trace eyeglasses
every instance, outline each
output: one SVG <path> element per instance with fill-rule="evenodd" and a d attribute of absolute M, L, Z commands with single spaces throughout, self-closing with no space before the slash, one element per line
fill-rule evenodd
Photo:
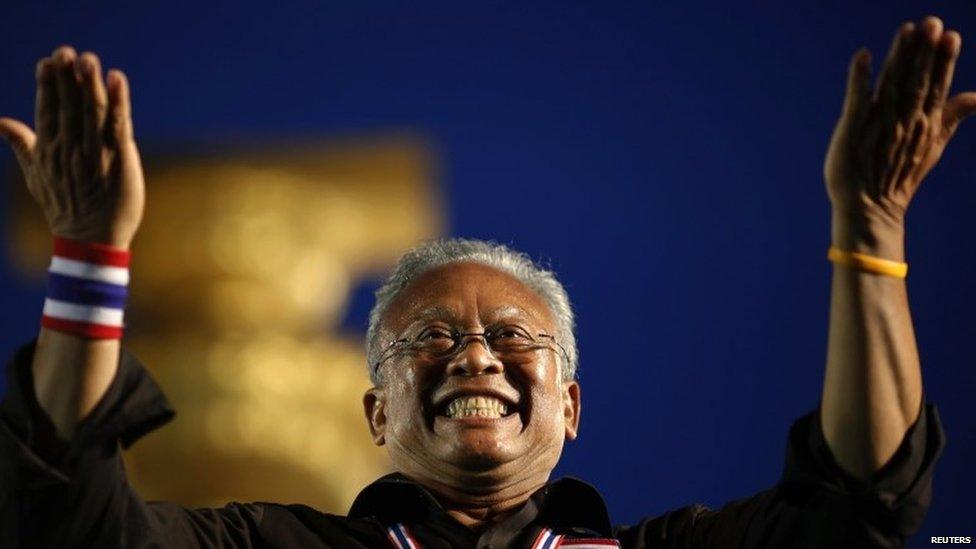
<path fill-rule="evenodd" d="M 556 350 L 550 345 L 555 345 L 568 361 L 568 353 L 558 342 L 554 336 L 544 333 L 536 333 L 534 337 L 528 329 L 514 324 L 489 329 L 481 333 L 466 333 L 441 327 L 427 327 L 412 338 L 401 338 L 394 341 L 386 348 L 382 356 L 372 367 L 374 373 L 386 361 L 398 355 L 406 353 L 421 355 L 432 360 L 444 360 L 453 358 L 463 350 L 471 338 L 481 338 L 493 356 L 503 362 L 522 359 L 531 352 L 543 349 Z"/>

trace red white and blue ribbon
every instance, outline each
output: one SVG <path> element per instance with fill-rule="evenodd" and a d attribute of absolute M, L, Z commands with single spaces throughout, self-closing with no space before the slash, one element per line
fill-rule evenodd
<path fill-rule="evenodd" d="M 557 547 L 563 548 L 584 549 L 597 549 L 620 548 L 620 543 L 616 539 L 604 538 L 570 538 L 563 536 Z"/>
<path fill-rule="evenodd" d="M 93 339 L 117 339 L 122 337 L 124 308 L 128 291 L 130 252 L 106 245 L 80 242 L 56 237 L 54 244 L 54 253 L 48 273 L 48 293 L 45 301 L 41 323 L 45 328 Z"/>
<path fill-rule="evenodd" d="M 619 548 L 620 544 L 616 539 L 604 538 L 572 538 L 562 535 L 556 535 L 550 529 L 546 528 L 539 534 L 532 545 L 532 549 L 551 549 L 562 548 L 585 549 L 598 549 Z"/>
<path fill-rule="evenodd" d="M 405 525 L 401 523 L 397 523 L 387 528 L 387 535 L 390 540 L 397 549 L 421 549 L 421 545 L 416 539 Z"/>
<path fill-rule="evenodd" d="M 572 538 L 562 535 L 555 535 L 551 529 L 545 528 L 538 534 L 530 549 L 553 549 L 560 548 L 583 549 L 599 549 L 620 548 L 619 540 L 608 538 Z M 393 546 L 397 549 L 421 549 L 421 545 L 407 527 L 401 523 L 397 523 L 387 528 L 387 535 Z"/>
<path fill-rule="evenodd" d="M 540 533 L 532 544 L 532 549 L 553 549 L 559 546 L 562 536 L 553 534 L 552 530 L 545 528 Z"/>

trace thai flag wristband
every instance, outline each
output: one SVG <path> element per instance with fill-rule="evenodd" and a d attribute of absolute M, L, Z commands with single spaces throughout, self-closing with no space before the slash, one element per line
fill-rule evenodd
<path fill-rule="evenodd" d="M 45 328 L 91 339 L 120 339 L 123 331 L 123 314 L 128 290 L 130 252 L 107 245 L 55 238 L 52 261 L 48 273 L 48 291 L 44 306 L 41 325 Z"/>

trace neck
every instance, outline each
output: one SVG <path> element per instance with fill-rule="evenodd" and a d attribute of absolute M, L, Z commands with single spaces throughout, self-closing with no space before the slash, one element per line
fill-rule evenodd
<path fill-rule="evenodd" d="M 505 483 L 485 482 L 486 479 L 464 479 L 459 482 L 446 482 L 428 477 L 418 478 L 411 478 L 430 491 L 448 514 L 460 523 L 474 531 L 480 532 L 501 521 L 521 509 L 533 493 L 545 485 L 548 478 L 524 478 Z"/>
<path fill-rule="evenodd" d="M 459 523 L 471 530 L 479 534 L 517 511 L 524 503 L 511 509 L 501 511 L 488 509 L 447 509 L 446 512 Z"/>

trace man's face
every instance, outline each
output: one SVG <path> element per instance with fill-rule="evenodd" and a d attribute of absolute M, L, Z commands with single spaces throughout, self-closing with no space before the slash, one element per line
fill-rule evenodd
<path fill-rule="evenodd" d="M 400 352 L 384 362 L 384 386 L 371 389 L 363 399 L 375 442 L 387 445 L 395 467 L 409 476 L 446 483 L 475 474 L 510 477 L 548 475 L 558 460 L 564 439 L 575 438 L 579 415 L 579 388 L 577 383 L 560 380 L 558 347 L 540 337 L 541 346 L 518 353 L 492 353 L 480 337 L 466 337 L 459 353 L 439 359 L 424 352 Z M 453 263 L 428 271 L 409 284 L 388 309 L 382 321 L 381 341 L 385 344 L 400 338 L 441 337 L 445 333 L 478 333 L 505 327 L 519 327 L 531 335 L 556 333 L 556 325 L 546 301 L 515 278 L 496 269 L 476 263 Z"/>

